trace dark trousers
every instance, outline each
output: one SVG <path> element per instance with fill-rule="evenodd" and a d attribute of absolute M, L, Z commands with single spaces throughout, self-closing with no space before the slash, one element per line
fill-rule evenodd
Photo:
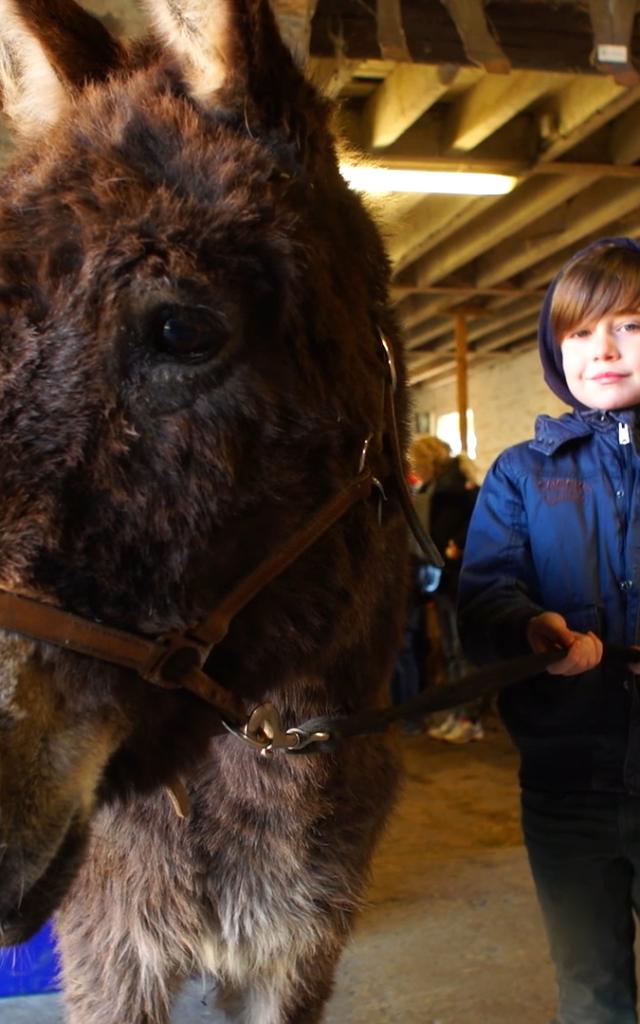
<path fill-rule="evenodd" d="M 597 793 L 553 795 L 524 791 L 522 798 L 522 822 L 529 859 L 546 928 L 558 983 L 559 1000 L 556 1024 L 637 1024 L 637 992 L 633 946 L 635 933 L 634 915 L 640 906 L 640 797 Z"/>
<path fill-rule="evenodd" d="M 443 652 L 446 664 L 448 682 L 456 682 L 461 679 L 465 671 L 466 663 L 458 631 L 455 599 L 447 592 L 437 592 L 434 595 Z"/>
<path fill-rule="evenodd" d="M 392 700 L 395 705 L 402 704 L 416 696 L 423 690 L 426 684 L 425 670 L 427 651 L 427 642 L 424 623 L 425 610 L 423 605 L 416 605 L 409 609 L 407 620 L 403 636 L 403 644 L 399 653 L 391 685 Z"/>

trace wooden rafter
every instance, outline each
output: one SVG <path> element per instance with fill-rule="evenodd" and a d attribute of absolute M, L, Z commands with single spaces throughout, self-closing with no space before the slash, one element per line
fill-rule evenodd
<path fill-rule="evenodd" d="M 601 70 L 612 74 L 616 81 L 625 85 L 634 85 L 640 81 L 640 76 L 634 64 L 632 54 L 632 41 L 634 22 L 637 7 L 636 0 L 589 0 L 589 7 L 594 37 L 593 63 Z"/>
<path fill-rule="evenodd" d="M 501 247 L 500 253 L 490 253 L 480 259 L 477 281 L 479 286 L 489 286 L 509 278 L 548 256 L 560 247 L 579 243 L 581 239 L 604 228 L 610 222 L 629 214 L 640 206 L 640 182 L 624 182 L 613 180 L 595 183 L 576 197 L 566 218 L 560 219 L 558 230 L 551 235 L 532 240 L 530 244 L 524 244 L 521 238 L 511 240 Z"/>
<path fill-rule="evenodd" d="M 585 189 L 590 182 L 589 178 L 554 177 L 527 181 L 514 192 L 494 203 L 461 231 L 455 232 L 432 253 L 418 261 L 413 273 L 417 287 L 435 284 L 460 268 L 470 261 L 478 258 L 500 242 L 504 242 L 520 231 L 542 214 L 558 206 Z"/>
<path fill-rule="evenodd" d="M 376 0 L 377 26 L 378 43 L 381 55 L 385 59 L 390 59 L 398 61 L 410 61 L 411 57 L 404 29 L 402 15 L 402 8 L 400 0 Z"/>
<path fill-rule="evenodd" d="M 476 147 L 519 113 L 550 92 L 566 84 L 566 75 L 525 71 L 513 71 L 507 75 L 486 75 L 473 87 L 462 94 L 456 102 L 452 104 L 446 121 L 444 145 L 455 152 L 469 152 Z"/>
<path fill-rule="evenodd" d="M 539 315 L 540 298 L 512 302 L 506 310 L 488 306 L 483 319 L 472 322 L 469 331 L 469 341 L 475 351 L 480 343 L 489 347 L 499 338 L 511 340 L 529 329 L 532 319 Z M 432 343 L 430 350 L 433 355 L 433 349 L 448 350 L 452 344 L 452 334 L 449 323 L 443 320 L 421 330 L 417 329 L 408 339 L 409 348 L 415 350 L 422 348 L 426 343 Z"/>
<path fill-rule="evenodd" d="M 590 79 L 575 77 L 558 93 L 538 111 L 539 124 L 544 127 L 540 159 L 546 161 L 556 160 L 578 143 L 621 114 L 640 99 L 640 86 L 628 89 L 611 79 L 605 77 Z"/>
<path fill-rule="evenodd" d="M 493 74 L 507 74 L 511 68 L 511 63 L 489 27 L 482 0 L 442 0 L 449 12 L 460 35 L 468 59 L 473 63 L 481 66 Z"/>
<path fill-rule="evenodd" d="M 458 67 L 453 65 L 432 66 L 415 64 L 399 63 L 385 80 L 371 95 L 363 110 L 366 146 L 374 150 L 391 145 L 433 105 L 447 91 L 457 75 Z"/>
<path fill-rule="evenodd" d="M 623 113 L 612 126 L 609 138 L 609 152 L 611 161 L 615 165 L 628 165 L 633 164 L 640 159 L 640 102 L 637 102 Z"/>

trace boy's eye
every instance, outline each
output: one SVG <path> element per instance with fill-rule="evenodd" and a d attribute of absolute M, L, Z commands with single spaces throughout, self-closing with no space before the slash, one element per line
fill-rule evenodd
<path fill-rule="evenodd" d="M 564 337 L 569 338 L 585 338 L 589 337 L 591 333 L 590 329 L 586 327 L 582 327 L 575 330 L 569 333 Z"/>
<path fill-rule="evenodd" d="M 640 330 L 640 321 L 636 320 L 632 320 L 630 321 L 626 321 L 621 324 L 619 324 L 617 329 L 625 333 L 634 333 Z"/>

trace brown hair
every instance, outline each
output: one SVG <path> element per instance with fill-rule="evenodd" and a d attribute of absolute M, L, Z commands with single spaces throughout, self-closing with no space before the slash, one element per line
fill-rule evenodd
<path fill-rule="evenodd" d="M 440 475 L 450 460 L 451 450 L 449 445 L 434 435 L 419 435 L 412 441 L 409 451 L 409 461 L 412 469 L 421 480 L 427 482 Z"/>
<path fill-rule="evenodd" d="M 640 310 L 640 254 L 609 242 L 600 246 L 596 246 L 572 260 L 558 279 L 551 304 L 551 323 L 555 338 L 560 342 L 566 335 L 583 324 L 597 321 L 606 313 L 618 313 Z"/>

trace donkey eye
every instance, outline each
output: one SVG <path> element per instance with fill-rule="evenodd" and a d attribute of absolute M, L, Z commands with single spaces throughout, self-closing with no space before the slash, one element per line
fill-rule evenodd
<path fill-rule="evenodd" d="M 189 361 L 196 361 L 210 358 L 224 346 L 229 334 L 228 326 L 222 317 L 207 307 L 164 307 L 154 319 L 153 330 L 153 341 L 158 350 L 177 359 Z"/>

